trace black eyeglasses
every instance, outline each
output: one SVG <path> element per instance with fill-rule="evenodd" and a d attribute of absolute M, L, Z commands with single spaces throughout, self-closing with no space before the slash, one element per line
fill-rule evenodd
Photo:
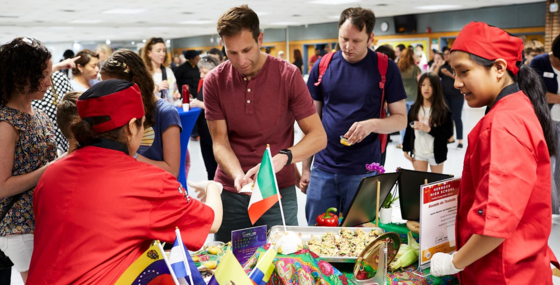
<path fill-rule="evenodd" d="M 152 41 L 152 43 L 164 43 L 164 42 L 163 38 L 153 38 Z"/>

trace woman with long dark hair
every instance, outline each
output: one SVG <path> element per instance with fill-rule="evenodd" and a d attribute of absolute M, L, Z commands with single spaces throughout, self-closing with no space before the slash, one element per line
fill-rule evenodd
<path fill-rule="evenodd" d="M 102 80 L 113 79 L 119 79 L 138 84 L 142 94 L 145 116 L 143 139 L 138 151 L 138 161 L 142 161 L 159 167 L 167 171 L 176 177 L 178 176 L 180 167 L 180 157 L 181 153 L 180 142 L 180 133 L 182 129 L 180 118 L 175 107 L 165 100 L 157 97 L 153 94 L 154 84 L 150 74 L 143 63 L 142 59 L 133 51 L 124 49 L 115 52 L 108 58 L 101 71 Z"/>
<path fill-rule="evenodd" d="M 465 97 L 470 107 L 487 107 L 486 114 L 470 132 L 459 193 L 456 223 L 456 243 L 458 251 L 452 255 L 437 253 L 431 258 L 431 275 L 438 276 L 458 273 L 460 284 L 537 284 L 552 285 L 551 263 L 560 266 L 547 244 L 551 230 L 551 171 L 550 156 L 555 154 L 555 136 L 545 95 L 546 91 L 542 82 L 535 71 L 522 63 L 523 41 L 498 28 L 479 22 L 472 22 L 464 27 L 453 44 L 450 58 L 455 77 L 455 85 Z"/>
<path fill-rule="evenodd" d="M 415 64 L 414 49 L 408 48 L 401 53 L 401 57 L 397 63 L 397 67 L 398 66 L 401 73 L 402 82 L 407 96 L 405 100 L 407 113 L 408 113 L 412 105 L 416 100 L 417 90 L 419 77 L 421 76 L 421 71 L 419 67 Z M 400 131 L 401 138 L 401 142 L 396 148 L 402 148 L 404 140 L 405 130 Z"/>
<path fill-rule="evenodd" d="M 445 104 L 439 77 L 433 73 L 425 73 L 420 77 L 418 89 L 418 95 L 408 114 L 408 123 L 404 139 L 403 150 L 406 158 L 413 163 L 414 169 L 420 171 L 428 171 L 428 164 L 432 172 L 437 173 L 443 173 L 443 164 L 447 158 L 447 140 L 453 131 L 453 124 L 451 112 Z"/>
<path fill-rule="evenodd" d="M 301 51 L 299 49 L 295 49 L 294 52 L 294 62 L 291 64 L 294 64 L 299 69 L 302 74 L 303 70 L 303 59 Z"/>

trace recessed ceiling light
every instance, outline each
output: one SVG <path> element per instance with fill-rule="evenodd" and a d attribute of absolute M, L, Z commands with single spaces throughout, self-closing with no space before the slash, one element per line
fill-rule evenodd
<path fill-rule="evenodd" d="M 133 41 L 130 43 L 133 45 L 136 43 Z"/>
<path fill-rule="evenodd" d="M 361 0 L 315 0 L 308 3 L 312 4 L 329 5 L 341 5 L 345 4 L 356 3 L 361 2 Z"/>
<path fill-rule="evenodd" d="M 107 46 L 108 45 L 112 43 L 111 42 L 108 38 L 106 41 Z"/>
<path fill-rule="evenodd" d="M 76 24 L 90 24 L 99 23 L 103 22 L 101 20 L 93 19 L 82 19 L 78 20 L 74 20 L 69 22 L 69 23 Z"/>
<path fill-rule="evenodd" d="M 444 10 L 453 9 L 457 9 L 462 7 L 462 5 L 428 5 L 424 6 L 421 6 L 415 7 L 416 9 L 425 10 Z"/>
<path fill-rule="evenodd" d="M 76 11 L 74 10 L 61 10 L 64 12 L 70 12 L 71 13 Z"/>
<path fill-rule="evenodd" d="M 380 7 L 388 6 L 388 4 L 381 3 L 381 4 L 374 5 Z"/>
<path fill-rule="evenodd" d="M 182 12 L 182 14 L 185 14 L 190 15 L 195 13 L 193 12 Z"/>
<path fill-rule="evenodd" d="M 115 8 L 117 9 L 112 9 L 104 11 L 101 13 L 108 14 L 138 14 L 142 13 L 146 11 L 145 9 L 131 9 Z"/>
<path fill-rule="evenodd" d="M 165 43 L 170 44 L 170 40 L 169 39 L 165 41 L 167 42 Z"/>
<path fill-rule="evenodd" d="M 146 39 L 143 39 L 144 44 L 146 41 Z"/>
<path fill-rule="evenodd" d="M 294 14 L 294 15 L 291 16 L 293 17 L 300 17 L 302 16 L 298 14 Z"/>
<path fill-rule="evenodd" d="M 180 24 L 184 24 L 199 25 L 212 23 L 212 21 L 206 20 L 190 20 L 188 21 L 183 21 L 178 23 Z"/>

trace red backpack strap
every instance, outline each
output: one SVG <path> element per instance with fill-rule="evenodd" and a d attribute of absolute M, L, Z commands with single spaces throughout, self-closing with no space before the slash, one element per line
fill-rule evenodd
<path fill-rule="evenodd" d="M 329 53 L 328 53 L 323 56 L 322 56 L 321 60 L 319 64 L 319 72 L 318 81 L 315 83 L 314 84 L 315 86 L 319 86 L 322 80 L 322 78 L 325 73 L 332 58 L 334 54 L 333 52 Z"/>
<path fill-rule="evenodd" d="M 382 94 L 380 110 L 380 118 L 386 118 L 386 111 L 384 107 L 385 99 L 385 89 L 386 77 L 388 66 L 388 59 L 386 55 L 381 53 L 377 52 L 378 63 L 378 67 L 381 77 L 380 81 L 379 86 L 382 91 Z M 386 151 L 386 144 L 388 136 L 387 134 L 379 134 L 381 145 L 382 154 Z"/>

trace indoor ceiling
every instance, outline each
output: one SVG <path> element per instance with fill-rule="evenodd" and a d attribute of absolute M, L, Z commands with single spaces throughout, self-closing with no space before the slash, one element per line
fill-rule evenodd
<path fill-rule="evenodd" d="M 172 0 L 161 1 L 147 0 L 106 0 L 86 1 L 64 0 L 49 1 L 25 0 L 14 1 L 0 0 L 0 43 L 4 43 L 18 36 L 28 36 L 37 38 L 44 42 L 96 42 L 109 40 L 114 41 L 120 40 L 135 41 L 155 36 L 169 39 L 192 36 L 216 34 L 216 26 L 217 18 L 230 7 L 247 4 L 258 13 L 262 29 L 330 22 L 336 22 L 341 11 L 347 7 L 360 6 L 372 9 L 378 17 L 435 12 L 449 10 L 458 10 L 482 7 L 518 4 L 543 1 L 525 0 L 405 0 L 281 0 L 274 1 L 262 0 L 190 0 L 186 1 Z"/>

